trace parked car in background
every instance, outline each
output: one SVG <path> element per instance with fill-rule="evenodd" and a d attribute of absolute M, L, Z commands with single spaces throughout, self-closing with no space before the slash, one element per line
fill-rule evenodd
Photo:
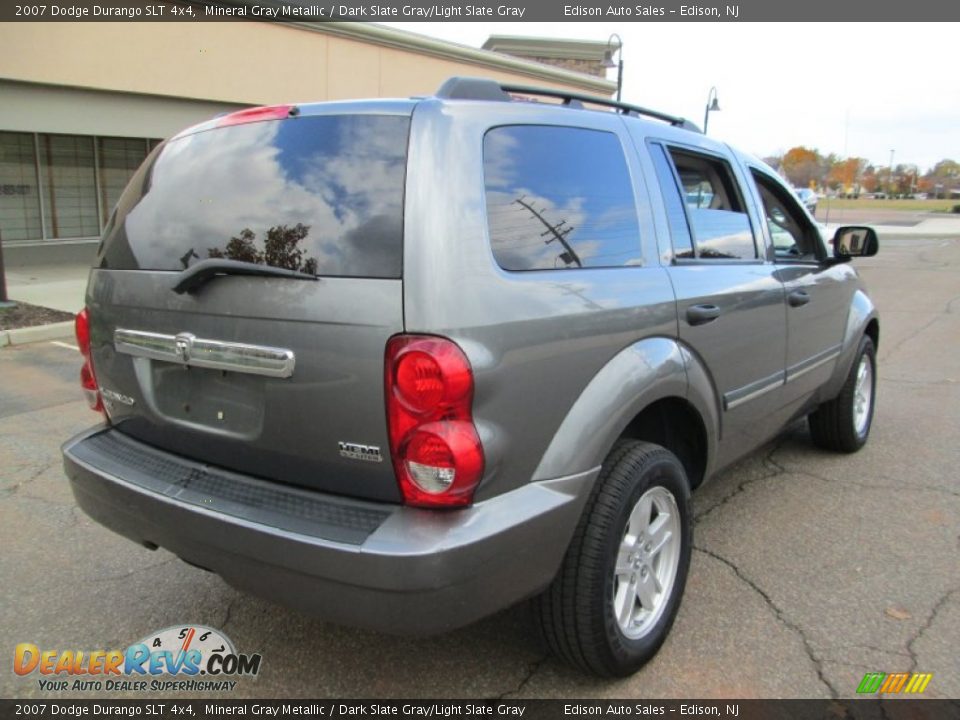
<path fill-rule="evenodd" d="M 161 547 L 245 590 L 338 622 L 404 634 L 444 633 L 531 597 L 544 638 L 557 655 L 588 672 L 609 676 L 632 674 L 661 648 L 680 607 L 693 547 L 692 490 L 797 419 L 807 417 L 814 444 L 853 453 L 867 442 L 873 415 L 880 319 L 850 259 L 877 253 L 877 235 L 867 227 L 841 227 L 829 246 L 787 185 L 765 163 L 705 136 L 683 119 L 608 100 L 455 77 L 432 97 L 288 105 L 246 109 L 185 130 L 156 148 L 130 181 L 104 231 L 77 326 L 83 390 L 101 422 L 63 445 L 64 465 L 78 504 L 92 519 L 152 550 Z M 563 105 L 519 100 L 517 92 L 563 99 Z"/>
<path fill-rule="evenodd" d="M 811 214 L 811 215 L 815 215 L 818 199 L 817 193 L 811 189 L 807 188 L 796 188 L 795 190 L 798 197 Z"/>

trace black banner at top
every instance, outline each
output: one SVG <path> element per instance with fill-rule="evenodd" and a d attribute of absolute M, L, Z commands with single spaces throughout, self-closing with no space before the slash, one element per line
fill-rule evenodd
<path fill-rule="evenodd" d="M 491 21 L 543 22 L 552 21 L 591 22 L 727 22 L 796 21 L 863 22 L 960 21 L 960 3 L 931 0 L 806 0 L 802 2 L 772 2 L 768 0 L 641 0 L 637 2 L 622 0 L 471 0 L 218 0 L 66 0 L 55 2 L 5 2 L 0 5 L 0 21 L 10 22 L 25 21 L 82 22 L 87 21 L 188 22 L 221 21 L 327 22 L 336 21 L 434 21 L 438 22 Z"/>
<path fill-rule="evenodd" d="M 639 718 L 643 720 L 702 720 L 706 718 L 721 720 L 955 720 L 960 717 L 960 706 L 956 701 L 928 699 L 764 700 L 662 700 L 632 699 L 586 700 L 516 700 L 512 699 L 440 700 L 351 700 L 347 699 L 285 700 L 216 700 L 170 698 L 142 700 L 45 699 L 38 700 L 0 700 L 0 720 L 11 718 L 121 718 L 134 717 L 183 718 L 187 720 L 204 720 L 227 717 L 268 718 L 310 718 L 314 720 L 328 720 L 332 718 L 400 718 L 421 719 L 474 718 L 539 720 L 605 718 Z"/>

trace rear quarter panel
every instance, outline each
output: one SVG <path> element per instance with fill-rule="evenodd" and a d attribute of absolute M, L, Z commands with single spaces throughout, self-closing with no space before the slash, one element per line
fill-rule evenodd
<path fill-rule="evenodd" d="M 594 453 L 569 453 L 567 463 L 557 462 L 536 472 L 563 421 L 594 378 L 615 357 L 645 338 L 676 338 L 676 312 L 669 278 L 659 263 L 657 242 L 644 175 L 620 119 L 609 113 L 541 108 L 528 104 L 426 101 L 414 111 L 408 166 L 404 261 L 405 331 L 439 334 L 458 342 L 471 360 L 476 378 L 474 413 L 486 454 L 486 474 L 476 496 L 480 501 L 541 477 L 584 471 L 597 461 Z M 515 124 L 567 125 L 614 132 L 620 139 L 634 184 L 644 263 L 642 267 L 506 272 L 495 263 L 488 236 L 483 173 L 483 136 L 490 127 Z M 581 433 L 601 436 L 582 443 L 612 443 L 615 437 L 604 438 L 609 428 L 583 423 Z M 673 364 L 676 376 L 685 385 L 682 365 Z M 622 393 L 623 405 L 632 401 Z"/>

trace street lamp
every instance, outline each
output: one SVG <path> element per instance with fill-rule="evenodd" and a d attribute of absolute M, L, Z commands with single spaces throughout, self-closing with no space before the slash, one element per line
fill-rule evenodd
<path fill-rule="evenodd" d="M 714 86 L 709 90 L 705 111 L 703 128 L 703 132 L 706 136 L 708 126 L 709 114 L 712 111 L 716 112 L 721 110 L 718 103 L 716 86 Z"/>
<path fill-rule="evenodd" d="M 889 198 L 892 194 L 893 165 L 895 149 L 890 149 L 890 160 L 888 176 L 888 181 L 887 194 Z"/>
<path fill-rule="evenodd" d="M 612 33 L 608 39 L 602 63 L 603 68 L 617 68 L 617 90 L 616 99 L 619 103 L 621 100 L 623 69 L 623 63 L 622 48 L 623 42 L 618 34 Z M 618 54 L 618 63 L 613 61 L 614 52 Z M 617 44 L 614 46 L 611 44 L 616 37 Z"/>

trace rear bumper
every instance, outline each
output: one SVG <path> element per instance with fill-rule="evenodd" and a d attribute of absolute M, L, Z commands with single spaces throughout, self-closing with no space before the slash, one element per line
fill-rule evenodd
<path fill-rule="evenodd" d="M 425 634 L 447 631 L 479 619 L 545 588 L 556 573 L 599 468 L 583 474 L 530 484 L 466 509 L 440 512 L 376 503 L 354 501 L 291 488 L 203 465 L 135 441 L 114 430 L 100 427 L 76 436 L 63 446 L 64 467 L 79 506 L 98 523 L 138 543 L 163 547 L 189 562 L 211 570 L 237 588 L 334 621 L 399 634 Z"/>

